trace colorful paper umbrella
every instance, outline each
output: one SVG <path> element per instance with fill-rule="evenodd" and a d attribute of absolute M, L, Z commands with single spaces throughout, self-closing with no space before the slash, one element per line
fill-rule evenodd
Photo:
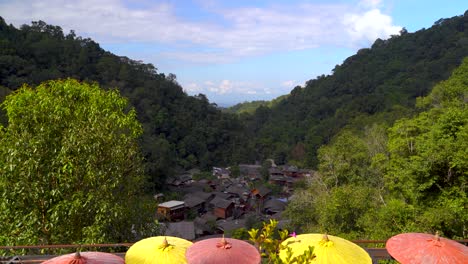
<path fill-rule="evenodd" d="M 195 243 L 189 247 L 186 253 L 187 262 L 190 264 L 234 264 L 232 263 L 241 264 L 259 264 L 261 260 L 259 252 L 253 245 L 241 240 L 223 237 L 222 239 L 216 238 L 206 239 Z"/>
<path fill-rule="evenodd" d="M 404 233 L 391 237 L 386 244 L 386 248 L 390 255 L 402 264 L 414 264 L 418 263 L 433 264 L 468 264 L 468 247 L 461 244 L 455 241 L 441 237 L 437 234 L 435 235 L 419 233 Z"/>
<path fill-rule="evenodd" d="M 187 249 L 192 243 L 190 241 L 176 237 L 167 236 L 158 236 L 144 239 L 137 242 L 129 248 L 125 256 L 125 264 L 182 264 L 186 263 L 185 253 Z"/>
<path fill-rule="evenodd" d="M 372 260 L 369 255 L 364 249 L 348 240 L 336 236 L 317 234 L 304 234 L 291 237 L 282 242 L 282 245 L 291 247 L 292 253 L 292 258 L 303 254 L 310 246 L 314 246 L 313 254 L 316 256 L 312 263 L 323 264 L 327 263 L 340 264 L 371 264 Z M 287 255 L 287 249 L 280 250 L 280 258 L 285 260 Z"/>
<path fill-rule="evenodd" d="M 60 256 L 48 260 L 42 263 L 44 264 L 124 264 L 124 260 L 120 257 L 113 254 L 101 252 L 79 252 Z"/>

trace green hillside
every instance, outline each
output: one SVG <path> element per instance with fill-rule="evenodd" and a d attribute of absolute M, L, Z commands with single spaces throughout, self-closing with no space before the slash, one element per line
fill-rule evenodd
<path fill-rule="evenodd" d="M 253 114 L 257 108 L 261 106 L 272 107 L 279 103 L 282 100 L 288 96 L 289 95 L 282 95 L 270 101 L 266 101 L 262 100 L 257 101 L 245 102 L 234 105 L 234 106 L 223 109 L 223 112 L 230 113 L 244 114 L 243 113 L 249 114 Z"/>
<path fill-rule="evenodd" d="M 394 36 L 387 40 L 376 40 L 370 49 L 362 49 L 333 69 L 333 74 L 308 81 L 305 88 L 295 87 L 289 96 L 271 108 L 259 107 L 253 116 L 246 119 L 250 141 L 246 148 L 257 152 L 259 158 L 274 157 L 277 163 L 294 160 L 300 164 L 317 165 L 316 151 L 320 145 L 328 142 L 343 128 L 347 126 L 361 127 L 375 119 L 390 122 L 411 112 L 417 97 L 427 95 L 436 83 L 447 78 L 455 67 L 459 65 L 464 57 L 468 56 L 468 11 L 465 15 L 437 21 L 431 28 L 409 33 L 403 30 L 400 36 Z"/>
<path fill-rule="evenodd" d="M 417 108 L 419 113 L 412 117 L 399 119 L 392 125 L 374 123 L 359 130 L 353 128 L 343 129 L 328 145 L 320 147 L 318 151 L 318 172 L 305 189 L 296 191 L 294 197 L 288 206 L 287 214 L 294 229 L 306 232 L 327 232 L 344 236 L 351 239 L 386 239 L 396 234 L 410 232 L 434 233 L 439 232 L 442 236 L 454 238 L 467 238 L 466 227 L 468 223 L 467 207 L 468 165 L 467 159 L 468 153 L 468 57 L 461 66 L 455 70 L 450 78 L 437 84 L 428 95 L 417 100 Z"/>
<path fill-rule="evenodd" d="M 141 145 L 144 151 L 150 175 L 155 183 L 159 182 L 176 168 L 208 167 L 238 162 L 251 162 L 273 157 L 278 164 L 291 162 L 306 166 L 317 167 L 317 149 L 328 142 L 345 126 L 362 127 L 376 120 L 392 122 L 398 118 L 412 114 L 416 97 L 426 95 L 436 83 L 446 78 L 468 53 L 467 14 L 437 21 L 433 27 L 410 33 L 403 30 L 400 35 L 386 40 L 377 39 L 371 48 L 361 50 L 333 69 L 333 74 L 308 81 L 304 88 L 296 87 L 289 95 L 281 97 L 271 102 L 255 102 L 237 105 L 226 112 L 246 112 L 240 117 L 222 112 L 214 105 L 210 104 L 204 95 L 188 96 L 177 82 L 175 74 L 159 74 L 155 66 L 115 55 L 102 49 L 92 40 L 78 37 L 72 32 L 64 34 L 59 26 L 48 25 L 41 21 L 17 29 L 0 20 L 0 98 L 25 83 L 36 85 L 45 80 L 69 77 L 87 81 L 97 81 L 105 88 L 118 88 L 134 105 L 145 130 Z"/>
<path fill-rule="evenodd" d="M 6 222 L 16 216 L 0 234 L 0 241 L 15 240 L 17 234 L 23 235 L 28 243 L 39 244 L 30 227 L 49 212 L 66 231 L 62 220 L 74 214 L 77 223 L 94 212 L 97 216 L 89 225 L 100 230 L 87 229 L 68 240 L 79 243 L 98 236 L 104 242 L 107 238 L 103 234 L 111 234 L 115 241 L 124 241 L 129 238 L 114 233 L 113 220 L 102 226 L 96 225 L 110 213 L 113 206 L 119 207 L 112 217 L 119 223 L 134 223 L 129 214 L 143 219 L 143 215 L 130 213 L 148 205 L 144 202 L 133 208 L 125 206 L 119 192 L 136 199 L 163 190 L 166 177 L 172 177 L 177 170 L 230 165 L 273 158 L 278 165 L 287 163 L 317 169 L 312 179 L 299 185 L 285 213 L 291 221 L 292 231 L 328 232 L 350 238 L 367 238 L 384 239 L 395 233 L 416 231 L 427 232 L 441 231 L 444 236 L 466 239 L 467 227 L 468 117 L 467 113 L 468 75 L 468 11 L 463 15 L 437 21 L 431 28 L 409 33 L 405 30 L 387 40 L 376 40 L 371 48 L 361 50 L 334 68 L 331 75 L 319 77 L 270 102 L 254 102 L 241 104 L 224 112 L 208 101 L 205 95 L 188 96 L 177 82 L 176 75 L 160 73 L 154 65 L 116 55 L 104 50 L 93 40 L 76 36 L 74 32 L 64 34 L 61 28 L 41 21 L 15 28 L 0 18 L 0 101 L 25 84 L 39 91 L 54 83 L 65 88 L 81 87 L 85 92 L 92 86 L 99 95 L 101 88 L 118 98 L 119 113 L 131 113 L 132 126 L 118 128 L 124 117 L 113 122 L 101 104 L 95 104 L 91 115 L 82 115 L 82 121 L 69 114 L 89 113 L 88 101 L 77 101 L 80 111 L 70 111 L 60 98 L 82 98 L 64 93 L 46 100 L 32 92 L 7 101 L 16 121 L 16 126 L 8 124 L 4 112 L 0 113 L 0 138 L 5 142 L 0 161 L 0 172 L 1 218 Z M 92 183 L 98 190 L 95 195 L 89 195 L 81 182 L 83 176 L 102 176 L 107 182 L 103 185 L 99 179 Z M 109 204 L 98 205 L 89 212 L 86 205 L 99 197 L 100 186 L 108 198 Z M 128 135 L 128 144 L 107 134 L 107 129 L 116 125 L 115 135 Z M 53 202 L 69 201 L 62 197 L 70 198 L 71 203 L 62 205 L 61 215 L 54 214 Z M 88 160 L 92 158 L 94 167 L 105 168 L 105 172 L 91 172 Z M 60 163 L 55 163 L 57 149 L 65 152 Z M 52 227 L 44 225 L 33 228 L 45 233 Z M 73 120 L 74 130 L 58 120 Z M 77 146 L 82 147 L 87 156 L 73 152 Z M 116 155 L 101 159 L 98 151 Z M 76 169 L 68 158 L 79 157 Z M 146 184 L 147 175 L 151 184 L 145 189 L 138 186 Z M 67 192 L 49 187 L 67 186 Z M 32 199 L 36 199 L 34 210 L 28 209 Z M 22 104 L 29 98 L 35 108 Z M 122 181 L 130 184 L 128 191 L 120 185 Z M 62 138 L 55 136 L 64 131 L 68 133 Z M 52 79 L 67 79 L 62 81 L 43 82 Z M 56 145 L 49 152 L 49 141 Z M 124 175 L 135 175 L 133 182 Z M 48 115 L 49 109 L 55 109 L 54 115 Z M 148 204 L 155 205 L 151 195 Z M 94 126 L 86 126 L 91 118 Z M 101 133 L 91 134 L 97 127 Z M 43 119 L 49 122 L 45 130 Z M 59 181 L 54 175 L 64 176 Z M 133 107 L 137 115 L 128 110 Z M 38 181 L 43 187 L 35 187 Z M 108 105 L 103 98 L 102 105 Z"/>
<path fill-rule="evenodd" d="M 305 166 L 317 167 L 317 149 L 328 142 L 345 127 L 362 128 L 375 122 L 386 122 L 390 124 L 398 118 L 414 114 L 414 102 L 417 97 L 427 95 L 435 83 L 447 78 L 468 54 L 467 15 L 438 20 L 433 27 L 410 33 L 403 30 L 400 35 L 386 40 L 377 39 L 371 48 L 361 50 L 333 69 L 333 74 L 309 80 L 304 88 L 296 87 L 287 95 L 265 104 L 256 102 L 239 105 L 227 111 L 247 114 L 240 115 L 222 112 L 203 95 L 188 96 L 177 82 L 175 74 L 160 74 L 155 66 L 115 55 L 102 49 L 94 41 L 76 36 L 73 31 L 65 35 L 59 26 L 53 26 L 40 21 L 17 29 L 0 20 L 0 98 L 25 83 L 36 85 L 45 80 L 70 77 L 86 81 L 95 81 L 107 89 L 118 88 L 124 96 L 128 97 L 135 108 L 145 131 L 141 141 L 148 173 L 156 184 L 161 183 L 167 175 L 172 175 L 175 169 L 197 167 L 206 168 L 242 162 L 252 162 L 274 157 L 277 164 L 290 162 Z"/>
<path fill-rule="evenodd" d="M 156 187 L 163 183 L 165 177 L 173 174 L 175 169 L 188 169 L 194 167 L 208 168 L 212 166 L 227 164 L 235 152 L 235 142 L 239 142 L 239 135 L 243 130 L 242 126 L 234 115 L 222 113 L 215 105 L 209 103 L 205 95 L 188 96 L 177 82 L 175 74 L 160 74 L 155 66 L 112 54 L 104 50 L 93 40 L 76 36 L 74 32 L 64 34 L 59 26 L 53 26 L 41 21 L 22 26 L 19 30 L 0 18 L 0 101 L 10 92 L 17 89 L 24 83 L 34 86 L 46 80 L 69 77 L 88 82 L 98 82 L 100 86 L 108 89 L 117 88 L 125 96 L 130 99 L 131 104 L 136 108 L 139 121 L 143 124 L 144 132 L 141 143 L 145 158 L 147 171 Z M 0 113 L 0 121 L 6 122 Z"/>

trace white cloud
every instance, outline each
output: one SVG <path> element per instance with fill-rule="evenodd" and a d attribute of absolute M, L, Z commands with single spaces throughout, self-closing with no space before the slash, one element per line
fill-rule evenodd
<path fill-rule="evenodd" d="M 17 26 L 35 20 L 43 20 L 50 24 L 59 25 L 67 31 L 73 29 L 80 35 L 92 38 L 101 43 L 120 42 L 140 42 L 166 45 L 170 47 L 159 54 L 165 58 L 192 62 L 215 63 L 224 63 L 252 56 L 256 56 L 273 52 L 309 49 L 325 45 L 353 47 L 357 44 L 373 42 L 377 37 L 384 38 L 399 31 L 400 27 L 394 26 L 391 17 L 381 13 L 379 8 L 383 3 L 379 0 L 364 0 L 354 4 L 318 4 L 313 2 L 306 4 L 273 4 L 260 8 L 247 7 L 227 8 L 220 6 L 218 1 L 211 1 L 205 6 L 199 6 L 222 21 L 208 20 L 190 20 L 177 14 L 178 2 L 155 3 L 151 1 L 144 1 L 145 7 L 131 6 L 120 0 L 103 0 L 99 1 L 89 0 L 50 0 L 46 2 L 41 0 L 0 1 L 0 9 L 7 22 Z M 196 45 L 197 49 L 191 47 Z"/>
<path fill-rule="evenodd" d="M 361 0 L 358 5 L 364 8 L 368 8 L 372 9 L 380 7 L 382 4 L 382 0 Z"/>
<path fill-rule="evenodd" d="M 203 89 L 196 83 L 188 83 L 188 84 L 184 86 L 184 90 L 188 93 L 194 94 L 195 93 L 203 91 Z"/>
<path fill-rule="evenodd" d="M 222 95 L 224 94 L 231 93 L 233 90 L 233 85 L 232 81 L 228 80 L 223 80 L 218 84 L 213 83 L 215 82 L 210 81 L 206 81 L 204 82 L 206 86 L 206 90 L 210 92 Z"/>
<path fill-rule="evenodd" d="M 217 93 L 221 94 L 225 94 L 231 92 L 233 88 L 233 85 L 231 81 L 227 80 L 223 80 L 219 86 L 218 87 L 218 91 Z"/>
<path fill-rule="evenodd" d="M 245 95 L 262 94 L 266 93 L 264 89 L 258 84 L 253 82 L 235 81 L 225 79 L 220 81 L 204 81 L 201 86 L 198 83 L 192 82 L 183 85 L 183 87 L 186 87 L 186 91 L 190 94 L 203 93 L 212 93 L 220 95 L 232 94 Z"/>
<path fill-rule="evenodd" d="M 300 85 L 294 80 L 287 80 L 289 81 L 285 81 L 281 83 L 281 86 L 289 88 L 291 88 L 297 85 Z"/>
<path fill-rule="evenodd" d="M 378 38 L 382 38 L 384 39 L 391 35 L 397 35 L 402 28 L 398 26 L 393 26 L 391 17 L 383 14 L 377 9 L 373 9 L 362 14 L 353 14 L 347 15 L 344 19 L 344 24 L 348 26 L 348 32 L 354 41 L 361 41 L 365 40 L 369 42 L 372 42 Z"/>

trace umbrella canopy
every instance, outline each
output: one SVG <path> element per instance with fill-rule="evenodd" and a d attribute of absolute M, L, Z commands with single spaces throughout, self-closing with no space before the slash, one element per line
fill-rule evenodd
<path fill-rule="evenodd" d="M 101 252 L 76 252 L 78 253 L 73 253 L 56 257 L 43 262 L 43 264 L 124 264 L 124 260 L 120 257 L 113 254 Z"/>
<path fill-rule="evenodd" d="M 455 241 L 441 237 L 437 234 L 435 235 L 419 233 L 404 233 L 391 237 L 386 244 L 386 248 L 390 255 L 402 264 L 414 264 L 419 263 L 436 264 L 464 264 L 468 263 L 468 247 L 461 244 Z"/>
<path fill-rule="evenodd" d="M 364 249 L 348 240 L 336 236 L 317 234 L 304 234 L 291 237 L 282 242 L 282 245 L 290 247 L 294 257 L 301 255 L 307 250 L 309 246 L 314 246 L 313 254 L 316 256 L 313 263 L 322 264 L 328 263 L 341 264 L 353 264 L 357 263 L 364 264 L 371 264 L 372 260 L 369 255 Z M 287 255 L 287 249 L 280 250 L 280 258 L 285 260 Z"/>
<path fill-rule="evenodd" d="M 158 236 L 144 239 L 137 242 L 129 248 L 125 256 L 125 263 L 128 264 L 182 264 L 187 263 L 185 257 L 185 253 L 187 249 L 192 243 L 190 241 L 176 237 L 168 236 Z"/>
<path fill-rule="evenodd" d="M 216 238 L 206 239 L 195 243 L 189 247 L 186 253 L 187 262 L 190 264 L 229 264 L 233 263 L 240 264 L 259 264 L 261 260 L 259 252 L 253 245 L 241 240 L 223 237 L 222 239 Z"/>

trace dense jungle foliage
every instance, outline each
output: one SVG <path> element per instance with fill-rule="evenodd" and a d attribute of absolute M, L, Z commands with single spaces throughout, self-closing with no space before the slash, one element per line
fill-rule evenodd
<path fill-rule="evenodd" d="M 319 171 L 308 187 L 296 193 L 287 210 L 293 226 L 303 231 L 317 231 L 343 235 L 349 238 L 360 238 L 385 239 L 400 232 L 423 232 L 434 233 L 438 231 L 448 237 L 466 238 L 468 234 L 468 192 L 468 57 L 461 66 L 457 68 L 449 79 L 436 85 L 430 94 L 417 100 L 417 108 L 421 111 L 413 117 L 399 119 L 393 124 L 378 123 L 359 129 L 351 128 L 342 130 L 328 145 L 321 147 L 318 151 Z"/>
<path fill-rule="evenodd" d="M 330 76 L 320 76 L 307 82 L 305 87 L 297 87 L 292 90 L 289 96 L 272 107 L 259 107 L 253 116 L 249 116 L 243 120 L 247 127 L 249 141 L 247 148 L 261 158 L 273 157 L 278 165 L 288 161 L 303 166 L 318 166 L 317 149 L 323 144 L 328 143 L 343 128 L 347 126 L 361 128 L 374 122 L 385 122 L 390 123 L 413 112 L 415 100 L 418 96 L 426 96 L 436 83 L 447 78 L 468 54 L 468 11 L 465 15 L 437 21 L 431 28 L 409 33 L 403 29 L 400 36 L 394 36 L 387 40 L 377 39 L 371 48 L 358 50 L 357 54 L 346 59 L 342 65 L 337 65 Z"/>
<path fill-rule="evenodd" d="M 390 123 L 413 112 L 415 97 L 427 95 L 435 83 L 447 78 L 453 69 L 459 65 L 463 57 L 468 56 L 468 35 L 465 29 L 468 24 L 468 15 L 438 20 L 433 27 L 412 33 L 402 30 L 401 35 L 387 40 L 376 40 L 371 49 L 363 49 L 335 67 L 332 75 L 318 77 L 307 82 L 306 87 L 296 87 L 288 95 L 256 108 L 255 113 L 238 116 L 222 112 L 203 95 L 188 96 L 177 83 L 175 75 L 159 73 L 153 65 L 114 55 L 101 49 L 93 40 L 77 37 L 73 31 L 65 35 L 60 27 L 49 25 L 41 21 L 17 29 L 0 20 L 0 100 L 10 91 L 18 88 L 24 83 L 36 85 L 45 80 L 70 77 L 80 80 L 95 81 L 105 88 L 118 88 L 137 110 L 138 117 L 144 128 L 144 133 L 141 145 L 144 151 L 148 172 L 156 185 L 160 184 L 166 175 L 172 175 L 175 168 L 210 167 L 246 162 L 261 161 L 267 158 L 274 158 L 277 164 L 292 163 L 309 167 L 317 167 L 317 149 L 328 142 L 345 126 L 361 127 L 377 120 Z M 239 105 L 240 111 L 251 112 L 251 104 Z"/>
<path fill-rule="evenodd" d="M 282 95 L 270 101 L 266 101 L 262 100 L 256 101 L 247 102 L 239 103 L 233 106 L 226 108 L 223 109 L 223 112 L 231 113 L 244 114 L 253 114 L 256 110 L 258 108 L 261 106 L 265 106 L 270 108 L 273 107 L 282 100 L 288 96 L 289 95 Z"/>
<path fill-rule="evenodd" d="M 17 29 L 0 18 L 0 102 L 10 91 L 18 89 L 24 83 L 34 86 L 48 79 L 70 78 L 90 82 L 98 82 L 102 88 L 118 88 L 136 109 L 138 117 L 144 128 L 144 133 L 140 144 L 145 156 L 147 172 L 156 188 L 160 187 L 166 176 L 174 174 L 176 168 L 187 169 L 195 167 L 208 168 L 214 165 L 225 165 L 235 157 L 242 157 L 237 153 L 242 149 L 236 146 L 241 143 L 242 126 L 237 118 L 233 115 L 223 113 L 202 94 L 195 96 L 188 96 L 177 82 L 175 75 L 158 73 L 155 66 L 115 55 L 104 50 L 91 39 L 77 37 L 73 31 L 65 35 L 59 26 L 53 26 L 40 21 Z M 6 122 L 5 117 L 0 115 L 0 121 Z"/>

